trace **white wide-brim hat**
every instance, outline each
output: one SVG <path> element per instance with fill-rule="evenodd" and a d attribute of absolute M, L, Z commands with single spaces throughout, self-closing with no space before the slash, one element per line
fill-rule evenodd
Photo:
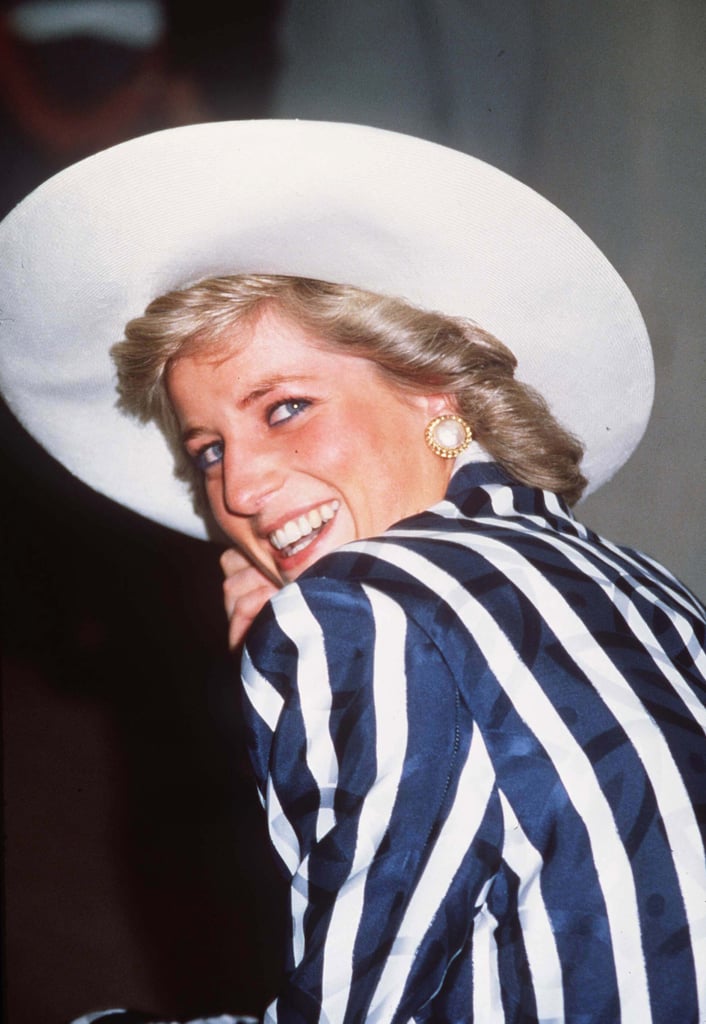
<path fill-rule="evenodd" d="M 418 306 L 470 318 L 505 342 L 518 358 L 518 377 L 539 389 L 558 419 L 585 443 L 584 471 L 593 491 L 612 476 L 636 447 L 645 429 L 653 398 L 653 366 L 646 328 L 627 286 L 594 244 L 566 215 L 522 183 L 472 157 L 417 138 L 363 126 L 299 121 L 253 121 L 195 125 L 144 136 L 90 157 L 47 181 L 22 202 L 0 225 L 0 385 L 11 409 L 30 433 L 74 474 L 100 492 L 154 520 L 191 535 L 206 537 L 205 523 L 193 510 L 189 488 L 174 476 L 172 454 L 157 427 L 130 419 L 118 409 L 110 347 L 122 337 L 124 325 L 160 294 L 215 274 L 268 273 L 303 276 L 349 284 L 401 297 Z"/>

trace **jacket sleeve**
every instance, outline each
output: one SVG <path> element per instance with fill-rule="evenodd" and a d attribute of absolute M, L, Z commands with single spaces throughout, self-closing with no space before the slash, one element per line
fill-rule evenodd
<path fill-rule="evenodd" d="M 421 1019 L 455 958 L 468 942 L 474 917 L 496 865 L 502 821 L 491 763 L 441 653 L 419 626 L 406 616 L 399 598 L 367 585 L 314 578 L 284 588 L 261 615 L 250 632 L 242 664 L 251 755 L 273 843 L 291 879 L 292 930 L 285 987 L 265 1019 L 280 1024 L 319 1021 L 404 1021 Z"/>

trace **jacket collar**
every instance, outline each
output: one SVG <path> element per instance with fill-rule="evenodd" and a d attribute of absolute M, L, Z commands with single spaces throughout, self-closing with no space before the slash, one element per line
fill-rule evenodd
<path fill-rule="evenodd" d="M 554 493 L 522 484 L 512 478 L 496 462 L 470 461 L 456 468 L 450 480 L 444 501 L 438 506 L 439 510 L 450 504 L 456 507 L 462 516 L 470 518 L 491 516 L 514 517 L 530 516 L 551 522 L 555 528 L 562 520 L 566 525 L 575 523 L 573 516 L 565 501 Z"/>

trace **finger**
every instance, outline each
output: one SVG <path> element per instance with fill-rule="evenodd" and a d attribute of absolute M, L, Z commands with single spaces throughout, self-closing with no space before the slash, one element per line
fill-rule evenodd
<path fill-rule="evenodd" d="M 268 583 L 239 597 L 229 623 L 229 646 L 231 651 L 242 642 L 251 624 L 268 600 L 277 592 L 277 588 Z"/>
<path fill-rule="evenodd" d="M 275 569 L 259 563 L 236 548 L 230 548 L 223 552 L 220 558 L 220 564 L 225 576 L 233 575 L 245 568 L 252 568 L 261 574 L 262 578 L 267 580 L 278 588 L 284 583 Z"/>
<path fill-rule="evenodd" d="M 223 573 L 227 577 L 247 567 L 253 567 L 253 563 L 248 560 L 245 555 L 237 549 L 232 547 L 225 550 L 220 557 L 220 563 Z"/>
<path fill-rule="evenodd" d="M 266 592 L 266 600 L 276 592 L 276 587 L 254 567 L 249 564 L 246 568 L 238 570 L 223 581 L 224 604 L 226 613 L 229 618 L 233 615 L 239 602 L 250 593 L 262 590 Z"/>

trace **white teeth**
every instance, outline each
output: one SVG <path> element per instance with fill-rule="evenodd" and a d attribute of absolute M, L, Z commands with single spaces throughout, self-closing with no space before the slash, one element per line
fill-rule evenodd
<path fill-rule="evenodd" d="M 313 528 L 308 519 L 303 515 L 298 518 L 297 523 L 302 536 L 307 536 L 312 532 Z"/>
<path fill-rule="evenodd" d="M 290 543 L 294 543 L 301 538 L 302 535 L 296 522 L 294 520 L 287 522 L 283 528 L 283 532 L 287 541 Z"/>
<path fill-rule="evenodd" d="M 286 522 L 284 526 L 271 533 L 269 539 L 277 551 L 296 544 L 302 539 L 311 535 L 334 517 L 340 506 L 339 502 L 335 500 L 330 503 L 325 503 L 321 506 Z"/>

